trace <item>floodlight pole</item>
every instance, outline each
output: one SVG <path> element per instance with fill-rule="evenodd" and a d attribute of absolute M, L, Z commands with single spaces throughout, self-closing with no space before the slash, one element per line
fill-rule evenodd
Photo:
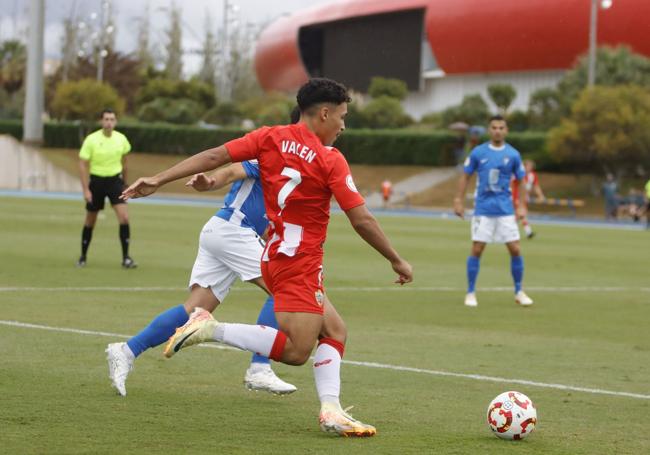
<path fill-rule="evenodd" d="M 42 143 L 43 137 L 43 123 L 42 116 L 44 108 L 44 91 L 43 87 L 44 81 L 43 71 L 44 51 L 44 20 L 45 0 L 30 0 L 27 56 L 27 65 L 26 90 L 23 121 L 23 142 Z"/>
<path fill-rule="evenodd" d="M 590 87 L 594 85 L 595 79 L 596 58 L 597 36 L 597 25 L 598 7 L 601 0 L 591 0 L 590 22 L 589 33 L 589 46 L 588 69 L 587 85 Z"/>

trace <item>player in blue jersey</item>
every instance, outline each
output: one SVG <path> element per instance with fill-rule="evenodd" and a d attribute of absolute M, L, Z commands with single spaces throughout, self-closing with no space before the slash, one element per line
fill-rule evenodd
<path fill-rule="evenodd" d="M 468 287 L 464 302 L 466 306 L 477 307 L 475 285 L 480 265 L 480 258 L 487 243 L 505 243 L 511 257 L 511 273 L 513 278 L 515 291 L 515 302 L 523 306 L 533 305 L 533 301 L 522 291 L 522 284 L 524 265 L 520 250 L 520 238 L 511 195 L 511 180 L 513 175 L 520 187 L 519 195 L 521 199 L 518 209 L 518 216 L 526 216 L 526 188 L 524 182 L 525 172 L 519 152 L 504 140 L 508 132 L 506 120 L 501 116 L 492 116 L 489 122 L 488 133 L 491 140 L 474 148 L 464 163 L 464 171 L 459 180 L 458 192 L 454 200 L 454 211 L 459 217 L 464 218 L 464 199 L 467 186 L 472 174 L 477 173 L 475 208 L 471 223 L 472 235 L 472 249 L 467 261 L 467 269 Z"/>
<path fill-rule="evenodd" d="M 219 169 L 210 177 L 199 173 L 185 184 L 199 191 L 215 190 L 233 183 L 222 207 L 204 226 L 200 235 L 199 247 L 189 283 L 190 295 L 184 304 L 170 308 L 157 316 L 139 333 L 124 343 L 112 343 L 106 348 L 110 379 L 120 395 L 126 396 L 125 382 L 136 358 L 147 349 L 160 345 L 170 338 L 177 328 L 184 325 L 195 308 L 202 308 L 211 312 L 225 299 L 232 285 L 238 278 L 257 285 L 269 295 L 257 320 L 258 324 L 277 328 L 272 298 L 261 276 L 260 261 L 264 245 L 262 237 L 269 223 L 266 218 L 258 165 L 256 161 L 247 161 Z M 247 388 L 253 390 L 263 390 L 278 394 L 294 393 L 296 387 L 279 379 L 272 370 L 268 358 L 255 354 L 245 376 L 244 382 Z"/>

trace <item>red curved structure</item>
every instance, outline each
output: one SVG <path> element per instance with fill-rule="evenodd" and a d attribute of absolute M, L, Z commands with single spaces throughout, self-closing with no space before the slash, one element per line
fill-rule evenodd
<path fill-rule="evenodd" d="M 424 22 L 426 36 L 440 68 L 448 74 L 564 69 L 571 67 L 578 56 L 587 50 L 591 0 L 347 0 L 298 12 L 278 20 L 263 31 L 256 50 L 255 63 L 258 79 L 265 90 L 293 90 L 307 80 L 308 75 L 300 54 L 298 40 L 299 30 L 303 27 L 379 14 L 417 9 L 425 9 Z M 650 0 L 614 0 L 612 8 L 598 11 L 598 45 L 628 45 L 636 52 L 650 56 Z"/>

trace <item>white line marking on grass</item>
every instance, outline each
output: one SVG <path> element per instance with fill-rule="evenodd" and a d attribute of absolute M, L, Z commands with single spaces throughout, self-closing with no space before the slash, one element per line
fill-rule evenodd
<path fill-rule="evenodd" d="M 123 287 L 101 286 L 89 286 L 87 287 L 0 287 L 0 292 L 151 292 L 186 291 L 187 287 L 161 287 L 157 286 L 147 287 Z M 325 288 L 329 291 L 336 292 L 403 292 L 407 291 L 414 292 L 465 292 L 466 288 L 441 286 L 418 287 L 408 286 L 372 287 L 344 286 L 330 286 Z M 525 290 L 533 292 L 650 292 L 650 287 L 627 287 L 605 286 L 527 286 Z M 495 287 L 482 287 L 477 290 L 481 292 L 509 292 L 513 290 L 512 286 L 497 286 Z M 249 286 L 233 288 L 233 290 L 239 292 L 259 292 L 257 287 Z"/>
<path fill-rule="evenodd" d="M 513 379 L 473 374 L 456 373 L 444 371 L 423 369 L 403 366 L 377 363 L 347 360 L 343 360 L 342 363 L 346 364 L 371 368 L 391 370 L 425 374 L 435 376 L 451 377 L 476 380 L 481 381 L 517 384 L 536 387 L 603 395 L 616 396 L 639 399 L 650 400 L 650 395 L 627 392 L 612 391 L 603 389 L 590 388 L 551 383 L 547 383 L 517 379 Z M 51 331 L 87 335 L 102 336 L 116 338 L 129 338 L 132 336 L 128 335 L 107 332 L 48 326 L 21 322 L 17 321 L 0 320 L 0 325 L 24 328 L 47 330 Z M 237 348 L 215 344 L 201 344 L 202 347 L 239 351 Z"/>
<path fill-rule="evenodd" d="M 0 292 L 117 292 L 149 292 L 186 291 L 186 287 L 122 287 L 100 286 L 90 286 L 88 287 L 0 287 Z M 462 292 L 465 288 L 441 286 L 418 287 L 410 286 L 399 287 L 395 286 L 386 287 L 334 286 L 330 286 L 325 289 L 334 292 L 402 292 L 406 291 L 417 292 Z M 526 290 L 537 292 L 624 292 L 628 291 L 639 292 L 650 292 L 650 287 L 620 287 L 556 286 L 551 287 L 541 286 L 527 286 Z M 512 286 L 481 287 L 480 292 L 503 292 L 512 291 Z M 239 292 L 258 292 L 258 287 L 239 287 L 232 290 Z"/>

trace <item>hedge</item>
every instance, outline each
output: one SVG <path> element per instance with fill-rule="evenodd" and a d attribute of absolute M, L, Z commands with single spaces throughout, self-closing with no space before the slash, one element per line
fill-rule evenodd
<path fill-rule="evenodd" d="M 0 134 L 6 135 L 10 135 L 14 137 L 19 140 L 22 140 L 23 134 L 22 121 L 18 120 L 6 119 L 0 119 Z"/>
<path fill-rule="evenodd" d="M 368 130 L 359 129 L 346 131 L 337 141 L 336 146 L 343 151 L 350 163 L 358 164 L 409 165 L 427 165 L 432 166 L 453 165 L 453 147 L 455 134 L 447 131 L 417 132 L 405 130 Z M 190 155 L 243 135 L 246 131 L 239 129 L 204 129 L 196 127 L 177 126 L 165 124 L 120 124 L 117 129 L 127 136 L 134 150 L 140 152 Z M 44 143 L 46 147 L 79 148 L 86 135 L 97 128 L 97 124 L 87 124 L 68 122 L 50 122 L 45 124 L 44 133 Z M 547 154 L 545 144 L 546 134 L 537 132 L 509 133 L 508 141 L 521 152 L 524 157 L 536 159 L 539 169 L 547 169 L 557 167 Z M 0 134 L 9 134 L 17 138 L 22 138 L 22 126 L 20 120 L 0 120 Z"/>

